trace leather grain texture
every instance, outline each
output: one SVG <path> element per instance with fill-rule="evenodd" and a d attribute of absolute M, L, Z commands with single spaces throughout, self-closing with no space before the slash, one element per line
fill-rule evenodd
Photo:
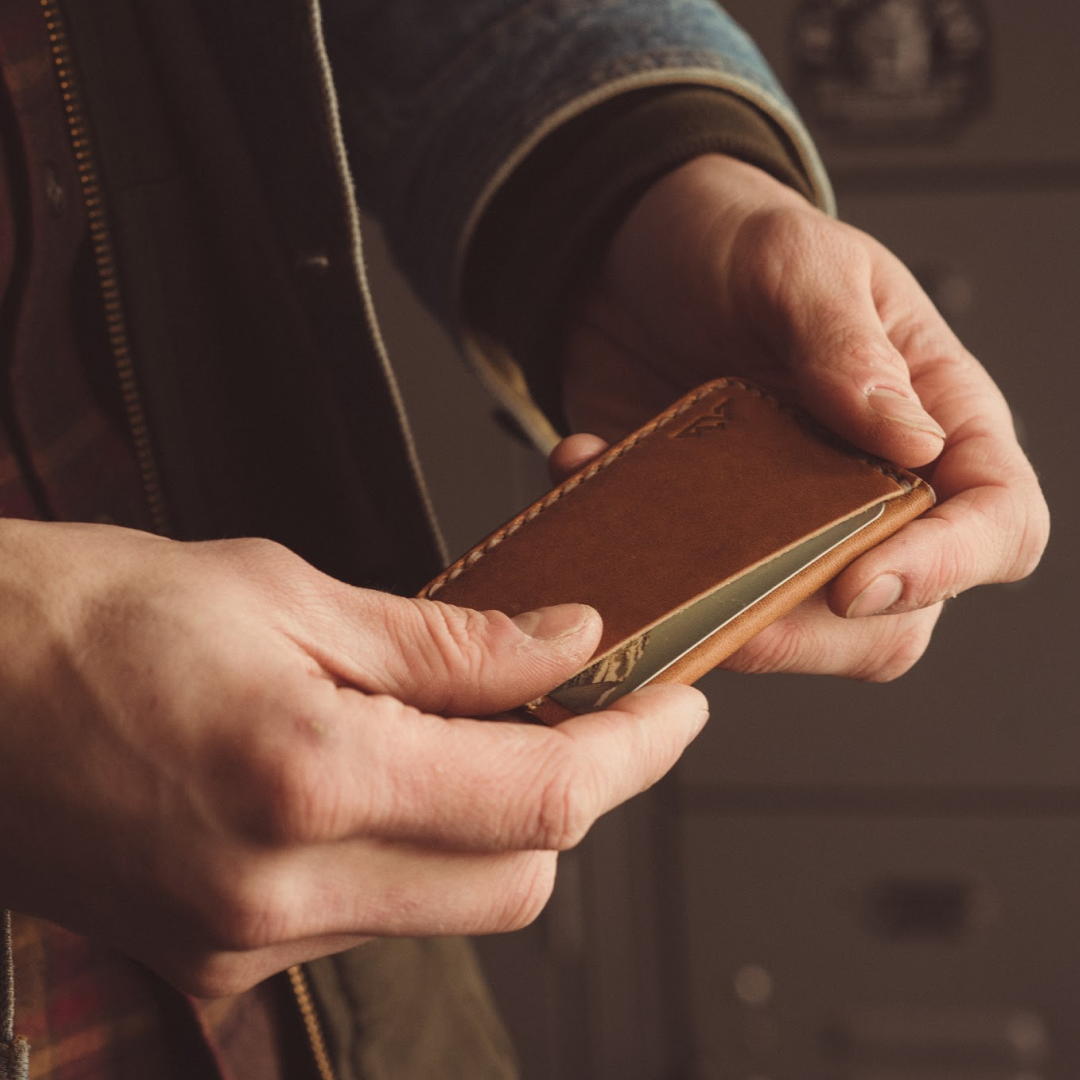
<path fill-rule="evenodd" d="M 740 379 L 720 379 L 698 388 L 532 505 L 462 557 L 424 589 L 421 596 L 471 608 L 500 610 L 511 615 L 550 604 L 577 602 L 595 606 L 604 619 L 603 635 L 592 661 L 626 648 L 642 633 L 707 594 L 834 525 L 872 506 L 885 506 L 880 518 L 789 580 L 671 665 L 658 679 L 692 683 L 767 625 L 806 598 L 860 554 L 933 504 L 933 490 L 918 476 L 854 450 L 757 386 Z M 557 703 L 547 700 L 527 705 L 528 715 L 552 724 L 572 714 Z"/>

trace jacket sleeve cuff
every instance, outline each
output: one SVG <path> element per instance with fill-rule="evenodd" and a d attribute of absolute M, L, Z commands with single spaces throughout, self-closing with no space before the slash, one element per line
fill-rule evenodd
<path fill-rule="evenodd" d="M 470 329 L 498 343 L 522 368 L 532 397 L 562 434 L 568 430 L 562 411 L 559 355 L 568 308 L 599 264 L 618 225 L 642 195 L 660 177 L 702 153 L 724 153 L 758 166 L 813 200 L 813 186 L 785 134 L 765 114 L 740 97 L 715 88 L 671 85 L 632 91 L 592 108 L 546 138 L 521 163 L 485 210 L 467 254 L 463 283 L 463 312 Z"/>

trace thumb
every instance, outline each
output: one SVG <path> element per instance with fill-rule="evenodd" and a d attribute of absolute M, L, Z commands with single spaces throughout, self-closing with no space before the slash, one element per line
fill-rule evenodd
<path fill-rule="evenodd" d="M 859 322 L 856 316 L 830 335 L 808 331 L 794 371 L 797 390 L 806 407 L 824 424 L 860 448 L 909 467 L 927 464 L 941 453 L 946 435 L 941 427 L 925 409 L 911 383 L 906 361 L 880 328 L 867 318 Z"/>
<path fill-rule="evenodd" d="M 922 291 L 901 263 L 892 264 L 889 254 L 854 244 L 845 258 L 834 258 L 790 287 L 785 332 L 791 372 L 802 401 L 821 422 L 862 449 L 910 467 L 926 464 L 935 459 L 943 448 L 945 432 L 923 406 L 912 384 L 908 360 L 890 339 L 878 308 L 879 298 L 909 306 Z"/>
<path fill-rule="evenodd" d="M 592 608 L 582 604 L 559 604 L 512 617 L 497 611 L 476 611 L 435 601 L 392 599 L 385 622 L 386 634 L 381 644 L 379 686 L 371 687 L 425 711 L 454 716 L 482 716 L 519 706 L 555 688 L 585 665 L 596 649 L 602 630 L 600 615 Z"/>

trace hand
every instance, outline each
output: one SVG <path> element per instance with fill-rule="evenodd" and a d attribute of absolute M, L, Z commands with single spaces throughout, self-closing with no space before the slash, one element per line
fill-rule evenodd
<path fill-rule="evenodd" d="M 378 935 L 494 932 L 523 926 L 537 915 L 552 888 L 556 852 L 577 843 L 597 816 L 656 781 L 705 722 L 703 698 L 688 688 L 665 686 L 623 698 L 616 709 L 570 720 L 558 729 L 467 719 L 515 706 L 554 687 L 585 662 L 600 636 L 599 619 L 589 607 L 566 605 L 511 619 L 353 588 L 328 578 L 276 544 L 246 540 L 185 545 L 117 527 L 0 521 L 0 820 L 0 903 L 101 938 L 142 960 L 187 992 L 205 996 L 238 992 L 280 969 Z"/>
<path fill-rule="evenodd" d="M 937 490 L 939 505 L 851 565 L 819 595 L 756 637 L 724 665 L 737 670 L 821 672 L 878 680 L 896 677 L 923 653 L 944 600 L 976 584 L 1019 579 L 1035 569 L 1047 540 L 1048 514 L 1034 474 L 1017 443 L 1007 405 L 985 370 L 961 345 L 908 271 L 886 249 L 862 232 L 830 219 L 760 169 L 720 155 L 706 155 L 664 177 L 648 191 L 617 232 L 596 284 L 570 321 L 565 360 L 565 407 L 573 426 L 592 436 L 573 436 L 554 451 L 551 467 L 557 476 L 579 465 L 607 441 L 622 436 L 699 382 L 723 375 L 741 375 L 793 390 L 816 417 L 855 445 L 922 473 Z"/>

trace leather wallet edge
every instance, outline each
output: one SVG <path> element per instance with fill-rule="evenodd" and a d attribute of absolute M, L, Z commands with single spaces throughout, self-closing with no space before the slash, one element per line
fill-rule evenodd
<path fill-rule="evenodd" d="M 934 505 L 935 497 L 929 485 L 916 477 L 910 491 L 884 502 L 881 517 L 764 597 L 726 626 L 719 629 L 657 675 L 653 681 L 692 684 L 716 667 L 764 629 L 800 604 L 863 554 Z M 524 720 L 554 726 L 578 714 L 546 695 L 505 715 L 507 719 Z"/>
<path fill-rule="evenodd" d="M 885 502 L 879 518 L 763 598 L 727 626 L 720 629 L 659 674 L 654 681 L 693 683 L 735 652 L 761 631 L 800 604 L 863 554 L 934 505 L 935 499 L 932 488 L 919 479 L 909 492 Z"/>

